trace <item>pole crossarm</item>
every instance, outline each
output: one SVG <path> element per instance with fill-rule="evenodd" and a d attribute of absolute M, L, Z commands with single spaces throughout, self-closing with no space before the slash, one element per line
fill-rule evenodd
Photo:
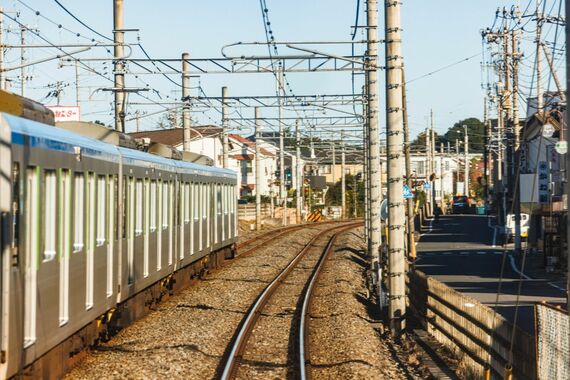
<path fill-rule="evenodd" d="M 322 72 L 362 72 L 366 70 L 366 56 L 358 55 L 340 56 L 336 57 L 310 55 L 292 55 L 227 58 L 196 58 L 187 60 L 191 67 L 190 75 L 207 74 L 241 74 L 262 73 L 273 74 L 272 64 L 283 67 L 285 73 Z M 154 63 L 163 65 L 165 70 L 147 70 L 139 72 L 132 72 L 133 75 L 181 75 L 180 71 L 170 65 L 181 62 L 181 58 L 159 58 L 155 59 L 141 58 L 124 58 L 123 62 Z M 82 58 L 81 61 L 113 61 L 113 58 Z"/>

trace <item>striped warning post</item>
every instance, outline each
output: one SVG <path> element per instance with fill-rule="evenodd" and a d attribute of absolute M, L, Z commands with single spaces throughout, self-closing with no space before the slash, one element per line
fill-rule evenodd
<path fill-rule="evenodd" d="M 322 212 L 320 209 L 318 209 L 308 214 L 307 219 L 308 222 L 318 222 L 322 220 L 323 219 Z"/>

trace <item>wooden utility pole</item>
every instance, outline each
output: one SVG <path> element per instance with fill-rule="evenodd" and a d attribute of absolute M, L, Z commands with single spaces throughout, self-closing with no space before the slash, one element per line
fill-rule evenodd
<path fill-rule="evenodd" d="M 402 71 L 401 24 L 400 16 L 401 2 L 392 0 L 385 0 L 385 19 L 386 95 L 387 153 L 388 159 L 388 201 L 389 221 L 388 256 L 389 264 L 388 268 L 389 278 L 389 311 L 390 329 L 393 336 L 399 336 L 405 330 L 406 316 L 405 271 L 406 254 L 405 249 L 405 211 L 403 199 L 403 187 L 404 183 L 402 175 L 404 171 L 403 137 Z"/>
<path fill-rule="evenodd" d="M 366 68 L 368 103 L 368 126 L 369 157 L 370 209 L 370 225 L 369 250 L 370 272 L 372 280 L 378 295 L 381 296 L 381 286 L 380 250 L 382 241 L 381 228 L 381 222 L 379 214 L 382 199 L 381 186 L 380 139 L 379 134 L 378 105 L 378 66 L 377 62 L 378 52 L 378 17 L 377 0 L 367 0 L 367 40 L 368 64 Z"/>
<path fill-rule="evenodd" d="M 256 211 L 256 229 L 257 231 L 261 230 L 261 194 L 260 190 L 261 186 L 261 171 L 260 148 L 260 142 L 261 138 L 260 127 L 260 111 L 259 107 L 255 107 L 254 111 L 255 113 L 255 177 Z"/>
<path fill-rule="evenodd" d="M 125 132 L 125 96 L 124 89 L 125 85 L 124 76 L 124 42 L 123 19 L 123 0 L 113 0 L 114 8 L 113 17 L 114 15 L 114 23 L 113 27 L 114 39 L 114 90 L 115 98 L 114 102 L 115 120 L 115 130 L 121 132 Z"/>
<path fill-rule="evenodd" d="M 191 137 L 190 114 L 190 74 L 189 53 L 182 53 L 182 98 L 184 103 L 183 108 L 183 151 L 190 152 Z M 175 116 L 175 120 L 178 118 Z"/>
<path fill-rule="evenodd" d="M 222 88 L 222 127 L 223 161 L 223 168 L 229 168 L 229 152 L 228 129 L 228 103 L 227 101 L 228 89 L 225 85 Z M 271 195 L 272 202 L 273 200 Z"/>
<path fill-rule="evenodd" d="M 404 144 L 405 161 L 406 183 L 410 190 L 413 189 L 410 151 L 408 118 L 407 105 L 407 97 L 406 90 L 405 71 L 402 66 L 402 94 L 403 116 Z M 411 264 L 414 265 L 416 258 L 415 235 L 415 226 L 414 203 L 413 197 L 406 199 L 407 217 L 407 235 L 408 257 Z"/>

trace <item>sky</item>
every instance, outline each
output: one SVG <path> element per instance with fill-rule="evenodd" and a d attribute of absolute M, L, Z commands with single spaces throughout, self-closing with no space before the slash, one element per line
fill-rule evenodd
<path fill-rule="evenodd" d="M 481 66 L 482 56 L 481 29 L 492 25 L 498 7 L 509 7 L 519 3 L 524 10 L 529 1 L 481 0 L 406 0 L 402 5 L 403 50 L 408 86 L 408 104 L 411 135 L 415 136 L 425 128 L 429 113 L 433 108 L 436 130 L 442 133 L 462 118 L 483 117 L 483 98 Z M 260 3 L 253 0 L 177 1 L 124 0 L 124 28 L 140 30 L 127 32 L 126 41 L 132 43 L 139 41 L 152 58 L 179 58 L 182 52 L 189 52 L 192 58 L 220 58 L 222 46 L 238 42 L 266 41 Z M 265 0 L 276 41 L 350 41 L 356 14 L 356 0 Z M 8 31 L 4 37 L 6 43 L 17 44 L 20 37 L 18 25 L 10 17 L 30 27 L 52 44 L 91 43 L 89 39 L 104 40 L 71 17 L 53 0 L 13 0 L 1 2 L 7 13 L 4 21 Z M 94 48 L 87 52 L 75 55 L 101 75 L 96 75 L 81 67 L 79 76 L 83 118 L 112 124 L 111 93 L 102 89 L 112 87 L 111 76 L 111 55 L 102 48 Z M 142 115 L 140 129 L 154 129 L 168 106 L 155 104 L 180 99 L 180 89 L 161 75 L 136 75 L 142 70 L 130 63 L 126 79 L 127 87 L 148 87 L 158 90 L 142 93 L 150 102 L 135 94 L 129 95 L 128 120 L 132 119 L 136 111 Z M 193 95 L 198 95 L 198 84 L 207 96 L 220 96 L 222 86 L 227 86 L 231 95 L 275 95 L 275 78 L 270 74 L 210 74 L 191 77 Z M 75 74 L 72 61 L 61 67 L 57 59 L 30 67 L 27 96 L 54 105 L 56 98 L 46 96 L 58 80 L 64 89 L 61 105 L 75 105 Z M 348 94 L 352 93 L 351 76 L 346 72 L 330 73 L 291 73 L 286 76 L 295 95 L 331 94 Z M 105 36 L 112 36 L 112 1 L 87 1 L 57 0 L 85 24 Z M 197 124 L 219 124 L 221 117 L 218 109 L 206 110 L 202 108 L 191 115 Z M 267 55 L 266 47 L 242 47 L 227 49 L 230 55 Z M 52 48 L 26 49 L 26 57 L 32 61 L 61 53 Z M 309 47 L 330 54 L 351 55 L 350 44 Z M 14 67 L 21 61 L 19 48 L 6 50 L 5 67 Z M 380 126 L 384 128 L 384 73 L 380 72 Z M 230 114 L 232 118 L 253 116 L 253 109 L 234 109 Z M 14 79 L 13 91 L 20 92 L 19 70 L 8 72 L 8 77 Z M 383 2 L 379 2 L 379 38 L 383 38 Z M 125 51 L 132 57 L 143 57 L 141 50 L 136 45 Z M 32 33 L 27 32 L 28 44 L 46 43 Z M 359 25 L 365 24 L 364 4 L 360 4 Z M 360 92 L 363 75 L 356 75 L 355 91 Z M 262 109 L 262 116 L 276 116 L 276 109 Z M 307 115 L 307 112 L 289 110 L 285 116 Z M 426 74 L 463 60 L 463 62 L 431 75 Z M 354 40 L 364 39 L 364 29 L 359 28 Z M 379 63 L 384 61 L 384 47 L 379 45 Z M 300 53 L 280 47 L 280 54 Z M 128 121 L 127 131 L 134 131 L 135 121 Z M 171 75 L 171 79 L 180 83 L 180 75 Z M 362 53 L 362 45 L 356 45 L 356 54 Z M 251 132 L 245 127 L 241 133 Z"/>

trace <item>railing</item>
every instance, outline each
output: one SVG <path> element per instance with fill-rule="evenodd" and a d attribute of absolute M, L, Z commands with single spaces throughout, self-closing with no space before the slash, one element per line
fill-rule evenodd
<path fill-rule="evenodd" d="M 535 341 L 533 336 L 517 328 L 515 329 L 512 357 L 509 361 L 511 341 L 512 325 L 500 315 L 494 313 L 492 309 L 480 303 L 474 299 L 456 291 L 419 271 L 413 271 L 408 276 L 408 297 L 410 309 L 424 327 L 435 339 L 455 352 L 463 353 L 461 360 L 463 365 L 467 366 L 470 370 L 482 377 L 485 367 L 489 367 L 494 378 L 503 378 L 506 365 L 512 363 L 514 378 L 525 379 L 536 379 L 536 364 Z"/>

